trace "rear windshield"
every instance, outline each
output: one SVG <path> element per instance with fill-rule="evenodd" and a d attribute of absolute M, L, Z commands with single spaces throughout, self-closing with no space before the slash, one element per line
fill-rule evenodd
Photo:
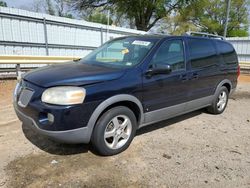
<path fill-rule="evenodd" d="M 238 62 L 237 55 L 232 45 L 226 42 L 220 41 L 216 41 L 219 53 L 222 57 L 224 65 L 225 64 L 237 64 Z"/>
<path fill-rule="evenodd" d="M 159 39 L 152 39 L 131 37 L 127 37 L 125 38 L 121 38 L 110 41 L 106 43 L 92 52 L 80 61 L 83 63 L 99 65 L 108 67 L 119 68 L 125 68 L 134 66 L 141 62 L 142 60 L 148 53 L 158 40 Z"/>

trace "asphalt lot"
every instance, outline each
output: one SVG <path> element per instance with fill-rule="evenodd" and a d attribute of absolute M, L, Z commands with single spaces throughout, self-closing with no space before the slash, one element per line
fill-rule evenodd
<path fill-rule="evenodd" d="M 11 94 L 16 81 L 0 81 L 0 187 L 183 187 L 188 188 L 213 187 L 224 187 L 228 188 L 243 187 L 250 187 L 250 76 L 241 76 L 237 91 L 231 98 L 225 112 L 220 115 L 212 115 L 203 110 L 196 111 L 176 118 L 148 126 L 138 131 L 137 135 L 128 150 L 118 155 L 110 157 L 101 157 L 96 155 L 89 145 L 62 145 L 49 140 L 28 129 L 17 120 L 11 104 L 12 98 Z"/>

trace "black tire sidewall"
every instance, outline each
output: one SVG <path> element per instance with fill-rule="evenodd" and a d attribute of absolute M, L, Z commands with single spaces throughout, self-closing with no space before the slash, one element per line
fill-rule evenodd
<path fill-rule="evenodd" d="M 228 89 L 226 87 L 222 86 L 218 91 L 216 94 L 216 96 L 213 103 L 213 108 L 215 109 L 213 109 L 215 114 L 219 114 L 223 113 L 227 106 L 229 95 Z M 227 96 L 227 98 L 225 106 L 223 109 L 224 110 L 219 111 L 217 105 L 219 95 L 223 92 L 224 91 L 225 91 Z"/>
<path fill-rule="evenodd" d="M 97 122 L 94 128 L 91 140 L 92 144 L 99 154 L 106 156 L 113 155 L 117 154 L 127 149 L 130 144 L 132 141 L 135 135 L 137 127 L 137 122 L 136 118 L 134 114 L 129 108 L 123 106 L 119 106 L 110 109 L 101 116 Z M 104 139 L 104 134 L 106 127 L 111 120 L 116 116 L 118 116 L 119 115 L 123 115 L 127 116 L 130 120 L 132 125 L 132 131 L 130 137 L 127 142 L 124 146 L 118 149 L 112 149 L 107 146 L 106 145 Z"/>

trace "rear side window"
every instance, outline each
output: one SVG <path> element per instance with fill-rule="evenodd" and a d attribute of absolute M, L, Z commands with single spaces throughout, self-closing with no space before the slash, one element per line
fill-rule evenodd
<path fill-rule="evenodd" d="M 224 65 L 225 64 L 237 64 L 238 60 L 237 57 L 237 55 L 232 45 L 228 43 L 221 41 L 216 41 L 219 53 L 222 57 Z"/>
<path fill-rule="evenodd" d="M 214 45 L 212 40 L 202 39 L 188 39 L 188 44 L 190 53 L 191 63 L 192 68 L 200 68 L 215 65 L 217 60 L 217 57 L 215 45 Z"/>

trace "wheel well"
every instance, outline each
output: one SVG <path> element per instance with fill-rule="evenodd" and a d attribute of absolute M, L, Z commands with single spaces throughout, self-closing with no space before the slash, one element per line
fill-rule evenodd
<path fill-rule="evenodd" d="M 138 123 L 139 123 L 141 116 L 141 114 L 140 109 L 136 103 L 129 101 L 120 101 L 122 102 L 118 102 L 111 105 L 104 109 L 102 112 L 99 116 L 97 120 L 97 122 L 99 118 L 106 112 L 112 108 L 118 106 L 123 106 L 127 107 L 134 113 Z"/>
<path fill-rule="evenodd" d="M 231 89 L 231 87 L 229 83 L 225 83 L 221 86 L 225 86 L 228 90 L 229 93 Z"/>

